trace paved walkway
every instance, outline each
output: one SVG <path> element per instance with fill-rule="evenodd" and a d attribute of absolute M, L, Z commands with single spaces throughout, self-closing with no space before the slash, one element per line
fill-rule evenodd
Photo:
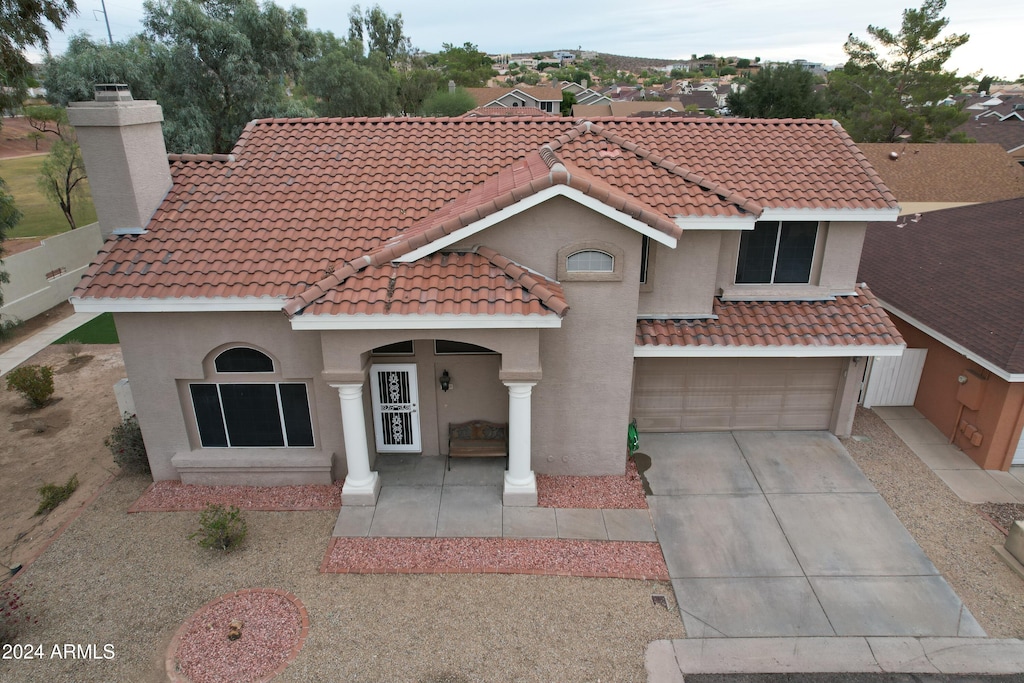
<path fill-rule="evenodd" d="M 968 456 L 955 446 L 949 443 L 948 435 L 943 434 L 913 407 L 887 407 L 877 406 L 872 409 L 907 445 L 928 466 L 963 500 L 972 503 L 1024 503 L 1024 467 L 1011 467 L 1009 472 L 983 470 Z"/>
<path fill-rule="evenodd" d="M 642 434 L 642 449 L 653 461 L 645 474 L 652 494 L 648 500 L 688 638 L 830 636 L 985 636 L 981 628 L 835 437 L 824 432 L 740 432 L 730 433 Z"/>
<path fill-rule="evenodd" d="M 98 316 L 98 313 L 76 313 L 71 316 L 56 322 L 36 333 L 32 336 L 0 355 L 0 376 L 4 375 L 61 337 Z"/>
<path fill-rule="evenodd" d="M 374 465 L 381 478 L 381 494 L 375 507 L 342 507 L 332 536 L 357 537 L 501 537 L 510 538 L 642 541 L 657 541 L 649 510 L 560 509 L 537 507 L 506 507 L 502 505 L 502 489 L 505 463 L 503 459 L 453 459 L 450 471 L 446 470 L 444 457 L 415 455 L 379 455 Z"/>

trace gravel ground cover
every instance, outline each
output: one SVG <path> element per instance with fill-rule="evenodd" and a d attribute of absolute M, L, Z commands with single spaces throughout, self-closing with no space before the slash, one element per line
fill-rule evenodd
<path fill-rule="evenodd" d="M 572 508 L 631 509 L 648 509 L 642 483 L 636 464 L 632 458 L 627 458 L 625 476 L 604 476 L 594 477 L 537 475 L 538 503 L 539 507 Z"/>
<path fill-rule="evenodd" d="M 470 538 L 344 538 L 333 538 L 324 559 L 321 571 L 340 573 L 489 573 L 579 576 L 606 578 L 668 579 L 668 570 L 659 544 L 655 542 L 629 542 L 550 539 Z"/>
<path fill-rule="evenodd" d="M 265 511 L 339 510 L 341 506 L 341 481 L 332 485 L 260 487 L 252 486 L 214 486 L 186 485 L 174 479 L 152 483 L 140 498 L 129 508 L 128 512 L 181 511 L 204 510 L 209 504 L 232 505 L 242 510 Z"/>
<path fill-rule="evenodd" d="M 843 443 L 861 469 L 991 638 L 1024 638 L 1024 582 L 995 555 L 991 546 L 1004 543 L 1004 537 L 991 523 L 978 514 L 974 506 L 961 500 L 924 464 L 874 412 L 858 408 L 852 433 L 868 440 L 846 439 Z"/>
<path fill-rule="evenodd" d="M 1024 504 L 1018 504 L 1014 503 L 1006 504 L 986 503 L 977 505 L 978 510 L 986 515 L 1001 528 L 1002 533 L 1007 534 L 1014 521 L 1020 520 L 1024 520 Z"/>
<path fill-rule="evenodd" d="M 186 537 L 198 527 L 198 512 L 125 514 L 150 484 L 141 477 L 121 477 L 114 480 L 88 509 L 14 583 L 39 621 L 22 632 L 19 642 L 41 644 L 47 656 L 40 660 L 0 660 L 0 681 L 35 682 L 72 681 L 165 681 L 164 660 L 174 632 L 197 610 L 217 596 L 247 588 L 272 587 L 293 593 L 309 610 L 310 631 L 302 651 L 275 681 L 467 681 L 645 681 L 644 649 L 651 640 L 685 637 L 668 582 L 545 576 L 454 574 L 436 575 L 323 574 L 319 571 L 337 514 L 332 511 L 282 512 L 246 512 L 249 533 L 241 549 L 226 555 L 204 550 Z M 54 644 L 113 646 L 113 659 L 66 659 L 48 656 Z M 651 594 L 667 595 L 669 609 L 653 604 Z"/>

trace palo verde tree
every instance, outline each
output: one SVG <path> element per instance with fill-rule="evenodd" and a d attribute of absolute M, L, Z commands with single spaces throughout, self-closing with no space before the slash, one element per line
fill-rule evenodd
<path fill-rule="evenodd" d="M 939 103 L 958 90 L 966 80 L 943 68 L 955 49 L 968 41 L 969 34 L 943 34 L 949 23 L 942 15 L 946 0 L 926 0 L 920 9 L 904 9 L 901 29 L 896 33 L 882 27 L 868 26 L 869 39 L 858 38 L 851 34 L 843 47 L 849 58 L 842 70 L 833 71 L 829 78 L 829 98 L 832 111 L 856 142 L 892 142 L 907 136 L 914 142 L 942 140 L 969 116 L 958 108 Z"/>
<path fill-rule="evenodd" d="M 74 0 L 1 0 L 0 5 L 0 107 L 4 110 L 13 109 L 21 105 L 27 90 L 27 80 L 32 72 L 24 53 L 25 48 L 39 47 L 45 50 L 48 44 L 47 22 L 58 30 L 63 29 L 66 20 L 77 11 Z"/>
<path fill-rule="evenodd" d="M 811 72 L 797 65 L 785 64 L 760 69 L 752 78 L 744 91 L 731 93 L 728 97 L 727 106 L 732 114 L 743 117 L 766 118 L 814 118 L 825 111 L 825 103 L 815 88 L 816 82 Z"/>
<path fill-rule="evenodd" d="M 52 134 L 57 137 L 41 167 L 37 182 L 40 191 L 52 202 L 58 205 L 72 230 L 77 227 L 73 212 L 76 202 L 84 192 L 86 176 L 85 168 L 75 131 L 68 121 L 66 110 L 61 107 L 27 107 L 26 116 L 30 125 L 39 132 Z"/>

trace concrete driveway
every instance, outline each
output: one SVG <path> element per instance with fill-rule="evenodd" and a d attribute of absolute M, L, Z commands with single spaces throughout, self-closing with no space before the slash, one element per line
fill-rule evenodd
<path fill-rule="evenodd" d="M 641 434 L 640 448 L 653 462 L 645 475 L 650 488 L 649 505 L 670 574 L 688 638 L 828 636 L 984 636 L 984 632 L 834 436 L 826 432 L 737 432 L 733 433 Z"/>

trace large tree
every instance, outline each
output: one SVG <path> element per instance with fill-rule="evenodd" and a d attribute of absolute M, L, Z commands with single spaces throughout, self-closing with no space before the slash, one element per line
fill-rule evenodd
<path fill-rule="evenodd" d="M 486 54 L 478 50 L 477 45 L 467 42 L 462 47 L 444 42 L 442 51 L 431 57 L 430 62 L 441 70 L 445 80 L 453 80 L 457 86 L 470 87 L 482 87 L 493 77 L 497 75 L 492 62 Z"/>
<path fill-rule="evenodd" d="M 77 11 L 74 0 L 0 0 L 0 107 L 5 110 L 21 105 L 26 91 L 27 79 L 30 75 L 31 68 L 24 54 L 26 48 L 39 47 L 45 50 L 48 45 L 47 22 L 60 31 L 69 16 Z"/>
<path fill-rule="evenodd" d="M 403 21 L 401 12 L 390 18 L 378 4 L 364 11 L 356 4 L 351 10 L 349 16 L 350 25 L 349 32 L 349 42 L 359 43 L 365 46 L 369 54 L 380 53 L 390 66 L 405 60 L 411 52 L 411 40 L 403 34 Z"/>
<path fill-rule="evenodd" d="M 8 192 L 6 182 L 0 177 L 0 285 L 9 282 L 9 275 L 3 268 L 3 257 L 5 253 L 3 243 L 8 232 L 16 226 L 22 217 L 21 211 L 16 208 L 13 196 Z M 0 334 L 6 330 L 5 321 L 0 320 Z M 0 306 L 3 306 L 3 292 L 0 288 Z"/>
<path fill-rule="evenodd" d="M 381 116 L 391 113 L 395 108 L 399 82 L 382 52 L 372 52 L 365 57 L 362 44 L 359 40 L 339 40 L 330 34 L 324 34 L 319 39 L 321 54 L 306 67 L 303 82 L 305 89 L 313 98 L 312 106 L 319 114 L 327 116 Z"/>
<path fill-rule="evenodd" d="M 85 168 L 75 131 L 68 121 L 66 110 L 61 107 L 28 107 L 25 112 L 31 126 L 42 133 L 49 133 L 57 137 L 41 167 L 37 183 L 44 196 L 59 207 L 72 230 L 77 227 L 73 213 L 76 201 L 84 193 L 86 176 Z"/>
<path fill-rule="evenodd" d="M 842 70 L 833 71 L 829 78 L 829 100 L 833 112 L 856 142 L 892 142 L 907 136 L 916 143 L 943 139 L 969 116 L 956 107 L 939 103 L 959 90 L 965 79 L 943 68 L 953 51 L 968 41 L 968 34 L 943 34 L 950 21 L 942 16 L 946 0 L 926 0 L 920 9 L 904 9 L 901 29 L 896 33 L 882 27 L 868 26 L 869 38 L 863 39 L 850 35 L 844 47 L 849 59 Z"/>
<path fill-rule="evenodd" d="M 104 41 L 93 42 L 87 35 L 77 35 L 70 38 L 66 51 L 62 55 L 46 57 L 42 73 L 42 80 L 49 101 L 60 106 L 66 106 L 70 102 L 92 100 L 94 85 L 98 83 L 128 83 L 134 98 L 139 99 L 153 99 L 157 97 L 153 76 L 153 44 L 139 37 L 109 45 Z"/>
<path fill-rule="evenodd" d="M 153 78 L 167 121 L 165 132 L 169 150 L 183 152 L 229 152 L 247 122 L 255 118 L 282 114 L 289 107 L 284 89 L 298 74 L 304 56 L 312 52 L 315 40 L 306 27 L 305 11 L 294 7 L 287 11 L 270 2 L 260 6 L 253 0 L 148 0 L 145 4 L 145 36 L 155 44 Z"/>
<path fill-rule="evenodd" d="M 750 82 L 744 90 L 732 93 L 728 96 L 727 105 L 732 114 L 743 117 L 768 118 L 813 118 L 825 111 L 825 105 L 823 99 L 815 89 L 816 81 L 811 72 L 797 65 L 785 64 L 759 69 L 758 73 L 751 77 Z"/>

